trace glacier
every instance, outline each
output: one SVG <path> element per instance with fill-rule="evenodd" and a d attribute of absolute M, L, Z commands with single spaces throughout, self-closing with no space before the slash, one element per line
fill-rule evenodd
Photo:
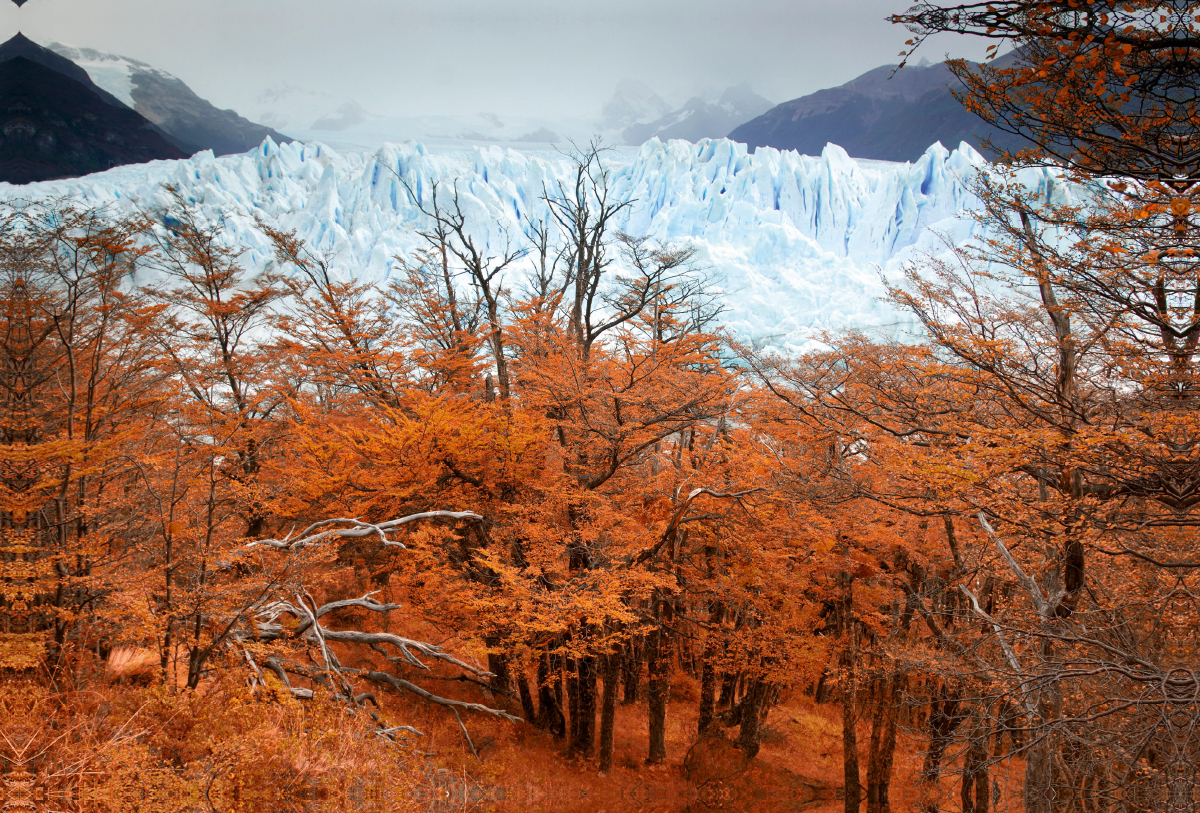
<path fill-rule="evenodd" d="M 851 159 L 842 148 L 829 144 L 819 157 L 763 148 L 750 155 L 746 146 L 725 139 L 696 142 L 651 140 L 639 148 L 613 150 L 605 158 L 616 199 L 633 201 L 615 224 L 620 230 L 667 244 L 688 245 L 724 294 L 726 327 L 743 340 L 794 352 L 809 346 L 825 332 L 853 328 L 896 336 L 916 328 L 911 318 L 882 300 L 885 279 L 897 279 L 906 263 L 975 237 L 973 178 L 987 162 L 965 142 L 952 151 L 936 143 L 916 162 L 899 164 Z M 544 192 L 569 177 L 572 162 L 564 153 L 496 147 L 428 147 L 419 143 L 387 144 L 375 151 L 339 151 L 321 143 L 276 144 L 269 139 L 253 152 L 216 158 L 208 151 L 187 159 L 121 167 L 86 177 L 18 187 L 0 184 L 0 197 L 10 200 L 65 196 L 118 211 L 156 211 L 168 203 L 165 185 L 172 185 L 209 215 L 224 217 L 229 239 L 247 248 L 242 260 L 249 269 L 264 269 L 273 261 L 269 243 L 256 227 L 256 217 L 297 232 L 314 250 L 329 255 L 337 273 L 379 282 L 396 272 L 396 256 L 407 256 L 422 245 L 417 231 L 426 220 L 404 186 L 426 199 L 435 183 L 456 187 L 476 238 L 495 249 L 521 242 L 524 224 L 547 216 Z M 505 283 L 519 288 L 516 272 Z"/>

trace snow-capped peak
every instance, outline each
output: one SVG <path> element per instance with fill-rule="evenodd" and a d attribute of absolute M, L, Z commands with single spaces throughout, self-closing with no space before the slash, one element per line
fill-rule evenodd
<path fill-rule="evenodd" d="M 375 118 L 355 100 L 310 90 L 286 83 L 281 83 L 268 88 L 257 97 L 253 110 L 256 120 L 281 131 L 301 131 L 313 129 L 328 130 L 343 130 Z"/>
<path fill-rule="evenodd" d="M 44 47 L 72 61 L 84 69 L 97 85 L 131 108 L 137 107 L 132 95 L 135 85 L 135 75 L 140 72 L 152 73 L 164 78 L 175 79 L 172 75 L 137 60 L 86 48 L 78 48 L 57 42 L 50 42 Z"/>

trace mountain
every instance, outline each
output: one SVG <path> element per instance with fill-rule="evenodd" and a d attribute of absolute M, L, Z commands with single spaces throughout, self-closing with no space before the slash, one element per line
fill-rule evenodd
<path fill-rule="evenodd" d="M 68 77 L 90 89 L 107 103 L 116 106 L 123 106 L 122 101 L 112 94 L 95 83 L 87 72 L 68 58 L 62 56 L 50 49 L 41 46 L 26 37 L 21 32 L 0 45 L 0 63 L 19 57 L 24 58 L 61 75 Z"/>
<path fill-rule="evenodd" d="M 368 122 L 373 118 L 369 113 L 356 103 L 352 101 L 343 104 L 335 110 L 319 119 L 311 124 L 311 129 L 338 131 L 346 130 Z"/>
<path fill-rule="evenodd" d="M 184 157 L 185 153 L 151 122 L 97 86 L 79 67 L 18 34 L 0 47 L 0 180 L 16 184 L 83 175 L 126 164 Z"/>
<path fill-rule="evenodd" d="M 916 160 L 931 142 L 958 143 L 962 140 L 980 149 L 984 138 L 990 138 L 1003 148 L 1018 148 L 1023 142 L 1007 134 L 998 133 L 965 109 L 953 96 L 950 89 L 962 86 L 945 63 L 932 64 L 925 61 L 896 70 L 895 64 L 876 68 L 841 86 L 823 90 L 779 105 L 728 132 L 730 138 L 754 148 L 765 146 L 798 151 L 804 154 L 819 154 L 827 143 L 839 144 L 853 157 L 895 161 Z M 998 58 L 993 64 L 1001 68 L 1012 62 L 1012 55 Z"/>
<path fill-rule="evenodd" d="M 721 138 L 742 123 L 758 116 L 772 108 L 772 103 L 754 93 L 746 83 L 728 89 L 715 101 L 707 101 L 695 96 L 679 109 L 649 122 L 633 124 L 623 131 L 622 136 L 626 145 L 637 146 L 656 136 L 661 140 L 680 139 L 696 142 L 704 138 Z"/>
<path fill-rule="evenodd" d="M 255 99 L 253 111 L 256 119 L 284 132 L 296 132 L 312 130 L 337 131 L 351 129 L 378 119 L 354 100 L 308 90 L 286 83 L 273 85 Z"/>
<path fill-rule="evenodd" d="M 231 110 L 221 110 L 198 96 L 180 79 L 140 61 L 98 51 L 51 42 L 46 48 L 74 64 L 102 88 L 149 120 L 172 138 L 188 153 L 209 149 L 220 155 L 244 152 L 256 148 L 267 136 L 279 141 L 289 140 L 271 128 L 251 122 Z"/>
<path fill-rule="evenodd" d="M 690 143 L 650 141 L 638 149 L 607 152 L 611 200 L 631 202 L 612 223 L 612 229 L 697 249 L 696 259 L 724 293 L 724 324 L 745 340 L 798 350 L 827 330 L 849 327 L 893 333 L 916 329 L 912 316 L 888 304 L 882 278 L 897 281 L 905 263 L 946 251 L 944 239 L 960 245 L 976 232 L 971 181 L 987 164 L 969 145 L 950 151 L 936 144 L 912 164 L 857 162 L 833 145 L 816 157 L 764 148 L 751 155 L 743 145 L 724 140 Z M 404 189 L 429 191 L 434 181 L 456 181 L 476 244 L 503 246 L 528 223 L 548 216 L 544 194 L 574 177 L 570 158 L 557 152 L 405 143 L 367 151 L 342 152 L 319 144 L 266 142 L 255 152 L 216 158 L 204 153 L 183 161 L 117 169 L 83 179 L 42 184 L 23 195 L 74 195 L 88 204 L 153 210 L 169 202 L 162 186 L 169 183 L 213 217 L 223 212 L 231 240 L 249 249 L 242 257 L 248 269 L 267 269 L 276 258 L 270 241 L 257 229 L 255 216 L 300 235 L 316 252 L 329 253 L 332 272 L 340 278 L 381 281 L 396 273 L 395 256 L 409 256 L 422 245 L 416 230 L 423 217 Z M 1027 174 L 1040 194 L 1063 186 L 1042 171 Z"/>
<path fill-rule="evenodd" d="M 603 119 L 599 126 L 605 130 L 620 131 L 632 125 L 659 119 L 670 112 L 670 107 L 666 101 L 645 84 L 638 80 L 626 78 L 619 82 L 614 94 L 602 109 Z"/>

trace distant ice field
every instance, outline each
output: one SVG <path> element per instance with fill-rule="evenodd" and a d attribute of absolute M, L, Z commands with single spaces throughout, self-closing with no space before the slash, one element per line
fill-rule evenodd
<path fill-rule="evenodd" d="M 819 157 L 761 148 L 751 156 L 744 145 L 723 140 L 648 142 L 640 148 L 615 150 L 607 156 L 617 197 L 634 201 L 615 226 L 624 232 L 697 249 L 697 258 L 725 293 L 725 325 L 741 339 L 793 352 L 808 346 L 823 332 L 854 328 L 896 335 L 916 329 L 910 318 L 881 300 L 884 278 L 897 279 L 905 263 L 972 239 L 976 226 L 969 212 L 976 204 L 969 186 L 985 160 L 966 143 L 951 152 L 936 143 L 914 164 L 851 160 L 841 148 L 830 144 Z M 173 185 L 208 212 L 226 216 L 229 238 L 248 248 L 243 260 L 250 269 L 263 269 L 272 261 L 268 242 L 255 226 L 254 216 L 298 232 L 313 249 L 332 255 L 338 274 L 384 281 L 396 272 L 396 256 L 408 256 L 423 243 L 416 232 L 426 221 L 399 179 L 427 201 L 434 182 L 456 186 L 477 238 L 497 251 L 522 239 L 523 224 L 546 216 L 545 191 L 568 177 L 571 161 L 558 151 L 507 148 L 386 144 L 377 150 L 340 151 L 319 142 L 277 145 L 269 140 L 251 153 L 214 158 L 208 151 L 188 159 L 122 167 L 82 178 L 15 187 L 0 183 L 0 196 L 11 199 L 71 195 L 87 203 L 153 210 L 166 204 L 165 184 Z M 519 270 L 505 281 L 511 288 L 520 285 Z"/>

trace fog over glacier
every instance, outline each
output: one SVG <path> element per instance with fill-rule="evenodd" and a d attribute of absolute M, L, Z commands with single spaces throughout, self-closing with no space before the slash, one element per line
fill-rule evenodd
<path fill-rule="evenodd" d="M 914 330 L 911 319 L 882 301 L 883 277 L 898 278 L 904 263 L 969 240 L 975 230 L 970 183 L 986 162 L 965 143 L 951 152 L 937 143 L 913 164 L 856 161 L 832 144 L 818 158 L 764 148 L 749 156 L 744 146 L 727 140 L 662 143 L 654 139 L 639 149 L 609 152 L 608 163 L 618 199 L 635 201 L 616 224 L 619 229 L 667 244 L 691 246 L 725 295 L 725 324 L 742 339 L 793 351 L 809 345 L 822 331 L 854 327 L 894 336 Z M 167 204 L 164 184 L 171 184 L 212 216 L 225 215 L 230 239 L 249 248 L 243 259 L 249 269 L 263 269 L 272 261 L 268 242 L 255 226 L 255 215 L 300 234 L 314 250 L 331 254 L 337 273 L 380 281 L 395 273 L 397 256 L 407 256 L 422 244 L 416 230 L 426 222 L 400 178 L 426 203 L 434 181 L 457 187 L 474 232 L 495 249 L 521 241 L 524 225 L 545 215 L 544 193 L 570 172 L 570 159 L 559 153 L 476 147 L 472 149 L 430 148 L 411 142 L 370 152 L 341 153 L 321 144 L 267 142 L 252 153 L 215 158 L 205 151 L 187 160 L 128 166 L 81 178 L 19 187 L 0 185 L 0 196 L 13 199 L 68 194 L 91 204 L 109 204 L 116 210 L 154 210 Z M 1050 175 L 1026 178 L 1031 186 L 1050 183 Z M 516 271 L 505 284 L 519 285 Z"/>

